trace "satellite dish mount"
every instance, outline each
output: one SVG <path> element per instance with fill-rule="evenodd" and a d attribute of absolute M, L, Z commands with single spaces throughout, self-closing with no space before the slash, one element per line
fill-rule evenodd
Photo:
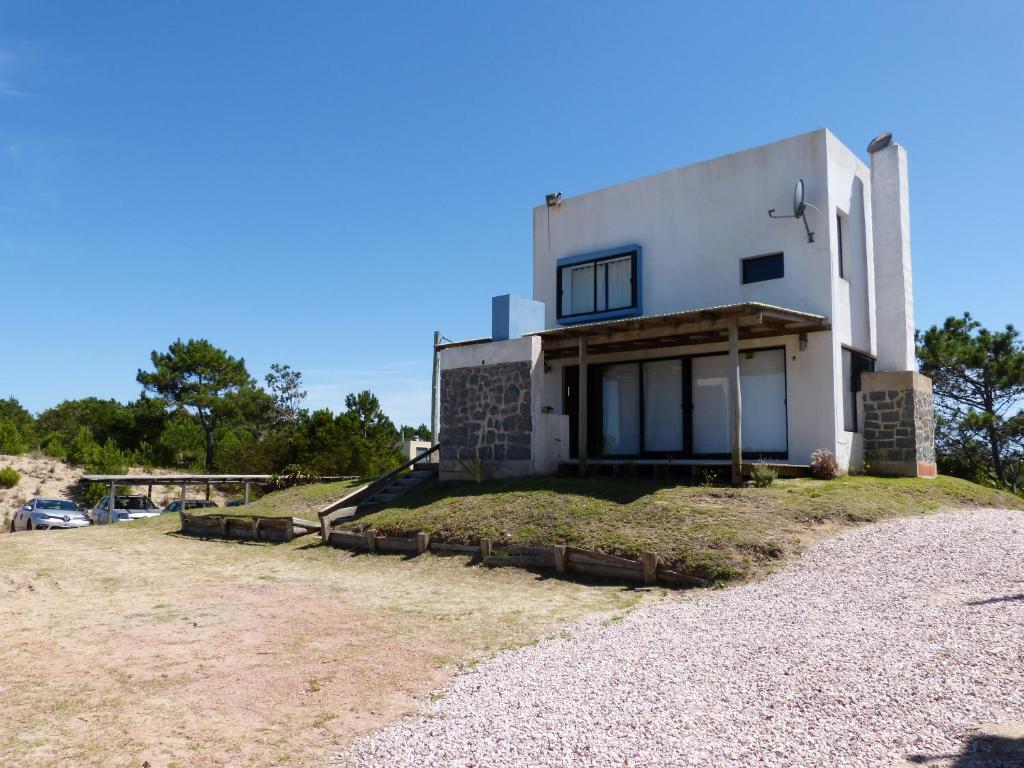
<path fill-rule="evenodd" d="M 810 229 L 806 217 L 806 208 L 809 207 L 819 210 L 810 203 L 806 202 L 804 188 L 804 181 L 800 178 L 796 183 L 794 188 L 793 203 L 793 211 L 792 215 L 779 215 L 775 213 L 775 209 L 769 209 L 768 213 L 769 217 L 774 219 L 795 218 L 802 220 L 807 234 L 808 243 L 814 243 L 814 233 Z"/>

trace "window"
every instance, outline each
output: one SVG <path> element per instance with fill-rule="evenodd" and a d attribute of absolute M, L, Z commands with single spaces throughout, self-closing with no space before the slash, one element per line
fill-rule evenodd
<path fill-rule="evenodd" d="M 742 280 L 744 284 L 784 278 L 784 257 L 782 253 L 778 253 L 742 259 Z"/>
<path fill-rule="evenodd" d="M 599 315 L 603 317 L 620 317 L 639 313 L 639 294 L 638 281 L 640 248 L 631 249 L 560 260 L 557 275 L 557 287 L 560 297 L 558 305 L 558 319 L 569 318 L 575 321 L 589 320 L 591 315 Z"/>
<path fill-rule="evenodd" d="M 839 277 L 845 278 L 845 272 L 844 253 L 846 234 L 846 216 L 841 212 L 837 210 L 836 217 L 837 245 Z"/>
<path fill-rule="evenodd" d="M 844 428 L 847 432 L 858 432 L 857 394 L 861 388 L 861 374 L 866 371 L 870 372 L 875 370 L 875 363 L 874 359 L 866 355 L 844 347 L 842 351 L 843 381 L 844 386 L 843 393 Z"/>

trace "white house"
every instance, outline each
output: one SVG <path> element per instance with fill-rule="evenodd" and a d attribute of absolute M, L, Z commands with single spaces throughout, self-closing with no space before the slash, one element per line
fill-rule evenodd
<path fill-rule="evenodd" d="M 533 300 L 507 296 L 494 299 L 491 338 L 440 345 L 441 477 L 463 476 L 475 462 L 497 475 L 550 473 L 563 464 L 731 464 L 734 480 L 755 460 L 805 467 L 816 448 L 832 450 L 842 467 L 896 474 L 935 475 L 930 382 L 915 371 L 906 151 L 886 135 L 871 143 L 868 164 L 824 129 L 745 151 L 573 197 L 552 196 L 534 211 Z M 793 218 L 795 188 L 800 180 L 806 205 L 802 218 Z"/>

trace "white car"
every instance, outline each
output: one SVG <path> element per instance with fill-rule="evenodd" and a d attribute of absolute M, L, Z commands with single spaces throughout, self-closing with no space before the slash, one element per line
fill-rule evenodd
<path fill-rule="evenodd" d="M 90 521 L 74 501 L 59 499 L 34 498 L 28 502 L 14 514 L 10 526 L 11 533 L 18 531 L 80 528 L 90 525 Z"/>
<path fill-rule="evenodd" d="M 142 495 L 116 495 L 115 500 L 115 518 L 112 522 L 123 522 L 154 517 L 160 514 L 161 510 L 154 504 L 148 496 Z M 109 497 L 105 495 L 91 511 L 90 515 L 94 523 L 103 524 L 110 522 L 108 505 Z"/>

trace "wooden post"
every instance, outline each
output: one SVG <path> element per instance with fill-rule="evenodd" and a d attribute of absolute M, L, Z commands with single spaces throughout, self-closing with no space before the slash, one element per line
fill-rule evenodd
<path fill-rule="evenodd" d="M 734 316 L 728 319 L 728 385 L 730 425 L 731 479 L 734 485 L 742 484 L 742 411 L 740 377 L 740 361 L 738 349 L 738 319 Z"/>
<path fill-rule="evenodd" d="M 252 537 L 255 542 L 259 539 L 260 521 L 258 517 L 252 517 L 251 520 Z"/>
<path fill-rule="evenodd" d="M 182 510 L 179 511 L 180 525 L 180 529 L 182 533 L 186 533 L 186 519 L 185 512 Z"/>
<path fill-rule="evenodd" d="M 219 517 L 219 521 L 220 533 L 222 538 L 227 539 L 228 537 L 228 518 L 225 514 Z"/>
<path fill-rule="evenodd" d="M 643 571 L 643 578 L 645 585 L 652 585 L 656 584 L 657 578 L 657 557 L 656 553 L 650 552 L 644 552 L 639 555 Z"/>
<path fill-rule="evenodd" d="M 250 482 L 246 481 L 244 484 L 244 504 L 248 505 L 250 501 Z"/>
<path fill-rule="evenodd" d="M 482 538 L 480 541 L 480 551 L 482 559 L 491 556 L 492 552 L 492 542 L 490 539 Z"/>
<path fill-rule="evenodd" d="M 187 484 L 183 482 L 181 486 L 180 503 L 180 509 L 184 512 L 186 508 L 186 500 L 187 490 L 186 492 Z"/>
<path fill-rule="evenodd" d="M 417 535 L 417 550 L 419 554 L 425 553 L 429 548 L 429 543 L 430 535 L 426 532 L 419 532 Z"/>
<path fill-rule="evenodd" d="M 108 524 L 116 523 L 116 495 L 115 497 L 116 489 L 115 483 L 111 481 L 109 486 L 108 505 Z"/>
<path fill-rule="evenodd" d="M 366 532 L 366 539 L 367 549 L 372 552 L 372 551 L 376 551 L 376 535 L 372 529 Z"/>
<path fill-rule="evenodd" d="M 151 481 L 148 485 L 148 489 L 147 496 L 150 500 L 152 500 L 153 488 L 153 484 Z"/>
<path fill-rule="evenodd" d="M 556 572 L 559 574 L 565 574 L 567 571 L 567 545 L 554 545 L 554 561 Z"/>
<path fill-rule="evenodd" d="M 586 476 L 587 471 L 588 447 L 588 381 L 587 344 L 585 336 L 580 336 L 578 341 L 579 347 L 578 416 L 578 472 L 580 477 Z"/>
<path fill-rule="evenodd" d="M 211 483 L 208 479 L 206 482 L 205 495 L 206 501 L 210 500 L 211 496 Z"/>

